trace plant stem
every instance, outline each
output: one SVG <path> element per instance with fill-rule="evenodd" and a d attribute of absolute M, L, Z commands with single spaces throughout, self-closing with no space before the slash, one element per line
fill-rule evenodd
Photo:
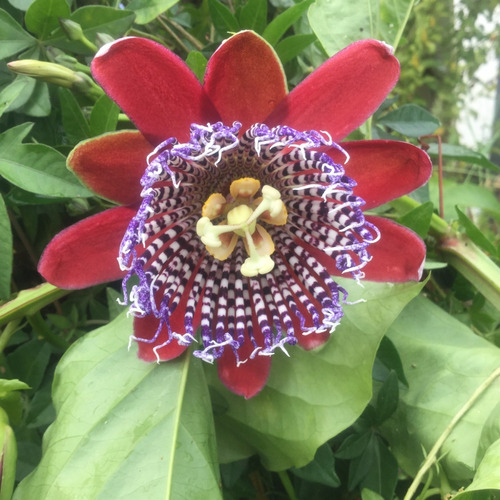
<path fill-rule="evenodd" d="M 3 331 L 0 335 L 0 352 L 1 354 L 4 350 L 13 334 L 18 330 L 19 325 L 21 321 L 19 319 L 9 322 Z"/>
<path fill-rule="evenodd" d="M 16 298 L 0 306 L 0 326 L 10 322 L 33 314 L 54 301 L 71 292 L 68 290 L 62 290 L 49 283 L 44 283 L 34 288 L 21 291 Z"/>
<path fill-rule="evenodd" d="M 26 318 L 36 334 L 42 337 L 49 343 L 59 349 L 64 350 L 69 349 L 70 343 L 63 339 L 59 336 L 53 333 L 51 329 L 47 324 L 38 310 L 37 312 L 31 315 Z"/>
<path fill-rule="evenodd" d="M 458 412 L 457 412 L 436 442 L 426 458 L 423 464 L 417 473 L 406 494 L 403 500 L 411 500 L 424 476 L 433 464 L 440 449 L 457 424 L 478 399 L 485 391 L 500 375 L 500 367 L 499 367 L 489 375 L 485 381 L 475 390 L 471 396 Z"/>
<path fill-rule="evenodd" d="M 415 0 L 411 0 L 409 4 L 402 23 L 400 24 L 399 28 L 392 45 L 394 49 L 394 51 L 396 51 L 407 23 L 408 21 L 415 3 Z"/>
<path fill-rule="evenodd" d="M 283 471 L 279 471 L 278 474 L 283 485 L 287 493 L 290 500 L 298 500 L 298 498 L 295 493 L 293 486 L 288 475 L 286 471 L 285 470 Z"/>

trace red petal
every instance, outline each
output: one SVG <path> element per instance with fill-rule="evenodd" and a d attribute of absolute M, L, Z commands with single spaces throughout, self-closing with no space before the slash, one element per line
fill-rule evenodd
<path fill-rule="evenodd" d="M 409 229 L 385 218 L 373 216 L 365 216 L 366 220 L 374 224 L 379 229 L 381 236 L 379 241 L 369 246 L 368 250 L 373 259 L 363 268 L 365 279 L 372 281 L 403 282 L 412 280 L 417 281 L 421 279 L 426 252 L 426 246 L 419 236 Z"/>
<path fill-rule="evenodd" d="M 181 142 L 189 140 L 189 128 L 191 123 L 203 123 L 218 121 L 218 115 L 196 77 L 180 58 L 158 43 L 142 38 L 130 37 L 117 40 L 102 47 L 93 60 L 91 66 L 93 75 L 107 93 L 127 114 L 141 131 L 153 144 L 157 144 L 170 137 L 177 137 Z"/>
<path fill-rule="evenodd" d="M 259 393 L 265 385 L 268 379 L 271 365 L 271 356 L 257 355 L 252 359 L 248 359 L 254 348 L 253 344 L 247 339 L 239 349 L 238 354 L 240 360 L 248 360 L 238 366 L 237 365 L 235 356 L 230 347 L 225 349 L 222 356 L 217 361 L 218 374 L 220 379 L 231 391 L 248 399 Z M 264 345 L 263 335 L 256 328 L 255 337 L 258 345 Z M 258 322 L 254 319 L 254 326 Z"/>
<path fill-rule="evenodd" d="M 163 325 L 157 337 L 153 342 L 147 342 L 137 341 L 138 349 L 138 357 L 143 360 L 148 362 L 167 361 L 175 358 L 182 354 L 187 348 L 187 346 L 182 346 L 175 340 L 156 350 L 157 354 L 155 353 L 154 348 L 164 343 L 168 340 L 168 329 Z M 143 339 L 152 340 L 157 332 L 159 324 L 159 319 L 152 315 L 149 315 L 142 318 L 134 318 L 134 336 Z"/>
<path fill-rule="evenodd" d="M 285 96 L 287 92 L 285 76 L 280 62 L 272 47 L 263 39 L 251 31 L 243 31 L 226 40 L 217 50 L 208 62 L 205 78 L 204 87 L 211 100 L 217 109 L 223 121 L 227 124 L 237 121 L 242 122 L 242 131 L 246 130 L 254 123 L 262 122 Z"/>
<path fill-rule="evenodd" d="M 392 53 L 390 47 L 383 43 L 373 40 L 362 40 L 352 44 L 329 59 L 291 92 L 277 107 L 265 121 L 269 125 L 287 125 L 300 130 L 327 130 L 335 141 L 341 140 L 365 121 L 379 106 L 396 83 L 399 76 L 399 63 Z"/>
<path fill-rule="evenodd" d="M 117 260 L 120 244 L 129 223 L 137 211 L 126 207 L 116 207 L 85 219 L 69 227 L 55 236 L 45 249 L 39 262 L 38 271 L 49 282 L 61 288 L 70 289 L 78 289 L 118 279 L 124 276 L 124 272 L 120 270 Z"/>
<path fill-rule="evenodd" d="M 153 148 L 141 133 L 136 131 L 123 131 L 104 135 L 82 142 L 75 147 L 68 157 L 68 167 L 81 179 L 83 183 L 98 194 L 108 199 L 124 205 L 137 203 L 140 199 L 141 186 L 139 181 L 144 172 L 147 165 L 146 158 Z"/>
<path fill-rule="evenodd" d="M 432 164 L 428 155 L 421 149 L 408 143 L 398 141 L 371 140 L 367 141 L 344 142 L 340 145 L 349 153 L 350 159 L 345 165 L 346 174 L 356 181 L 357 185 L 353 192 L 367 202 L 363 209 L 372 208 L 397 198 L 414 190 L 427 182 L 432 172 Z M 345 160 L 345 156 L 336 149 L 331 149 L 326 153 L 337 162 L 342 164 Z"/>

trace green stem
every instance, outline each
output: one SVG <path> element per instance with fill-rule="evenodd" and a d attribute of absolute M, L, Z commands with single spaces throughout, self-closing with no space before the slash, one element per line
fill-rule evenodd
<path fill-rule="evenodd" d="M 289 477 L 286 471 L 285 470 L 283 471 L 279 471 L 278 474 L 285 490 L 287 493 L 290 500 L 298 500 L 298 498 L 295 493 L 293 486 Z"/>
<path fill-rule="evenodd" d="M 411 0 L 409 4 L 402 23 L 400 24 L 399 28 L 392 45 L 394 49 L 394 51 L 396 51 L 407 23 L 408 21 L 415 3 L 415 0 Z"/>
<path fill-rule="evenodd" d="M 60 289 L 49 283 L 44 283 L 34 288 L 21 291 L 16 298 L 0 306 L 0 326 L 13 321 L 33 314 L 42 308 L 69 293 L 71 291 Z"/>
<path fill-rule="evenodd" d="M 19 325 L 21 321 L 18 319 L 19 320 L 14 320 L 8 323 L 4 330 L 3 331 L 0 335 L 0 352 L 1 354 L 4 350 L 13 334 L 18 330 Z"/>
<path fill-rule="evenodd" d="M 462 418 L 473 405 L 476 401 L 500 375 L 500 367 L 493 371 L 474 392 L 471 396 L 458 412 L 457 412 L 436 442 L 426 458 L 423 464 L 417 473 L 406 494 L 403 500 L 411 500 L 423 478 L 435 461 L 438 453 L 440 449 L 455 427 Z"/>
<path fill-rule="evenodd" d="M 433 214 L 431 219 L 430 234 L 437 239 L 438 243 L 436 249 L 440 252 L 441 258 L 454 267 L 484 295 L 496 308 L 500 310 L 500 268 L 479 248 L 467 237 L 453 230 L 448 223 L 437 215 Z M 405 213 L 421 205 L 407 196 L 391 201 L 391 206 L 401 213 Z"/>
<path fill-rule="evenodd" d="M 66 350 L 69 348 L 70 344 L 59 336 L 53 333 L 51 329 L 47 324 L 38 310 L 37 312 L 32 315 L 28 316 L 27 319 L 36 334 L 41 336 L 49 343 L 59 349 Z"/>
<path fill-rule="evenodd" d="M 492 304 L 496 309 L 500 310 L 500 268 L 490 259 L 471 241 L 467 238 L 459 236 L 444 237 L 440 242 L 439 250 L 446 261 L 456 269 L 482 293 Z"/>

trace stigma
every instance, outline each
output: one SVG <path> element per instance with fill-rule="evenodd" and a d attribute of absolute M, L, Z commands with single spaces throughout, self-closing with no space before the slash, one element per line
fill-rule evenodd
<path fill-rule="evenodd" d="M 276 249 L 268 230 L 257 221 L 276 226 L 287 224 L 287 212 L 279 191 L 270 185 L 261 186 L 260 181 L 254 178 L 244 177 L 233 181 L 229 188 L 229 193 L 225 196 L 221 193 L 214 193 L 209 196 L 202 209 L 202 216 L 197 222 L 196 231 L 207 250 L 214 258 L 223 261 L 230 257 L 241 237 L 248 256 L 241 266 L 240 271 L 243 276 L 251 277 L 272 272 L 275 264 L 271 256 Z"/>

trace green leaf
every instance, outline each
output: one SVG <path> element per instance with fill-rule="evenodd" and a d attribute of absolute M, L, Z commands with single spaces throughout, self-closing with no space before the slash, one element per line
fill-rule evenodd
<path fill-rule="evenodd" d="M 496 488 L 497 490 L 497 495 L 500 494 L 500 437 L 487 450 L 477 470 L 472 483 L 464 491 L 469 492 L 478 490 Z M 460 500 L 468 500 L 466 495 L 458 495 L 456 498 Z"/>
<path fill-rule="evenodd" d="M 500 435 L 500 401 L 494 409 L 490 414 L 484 425 L 482 430 L 477 453 L 476 458 L 476 465 L 480 463 L 482 459 L 483 459 L 487 449 L 497 440 Z"/>
<path fill-rule="evenodd" d="M 180 0 L 133 0 L 127 4 L 127 9 L 133 11 L 136 15 L 135 22 L 138 24 L 146 24 L 154 20 L 158 16 L 166 11 L 176 4 Z"/>
<path fill-rule="evenodd" d="M 258 33 L 262 33 L 266 27 L 267 21 L 267 0 L 248 0 L 241 9 L 239 16 L 240 29 L 245 29 L 252 30 Z"/>
<path fill-rule="evenodd" d="M 66 167 L 66 158 L 56 150 L 43 144 L 23 144 L 13 148 L 8 152 L 0 149 L 0 175 L 16 186 L 31 192 L 47 196 L 71 198 L 72 197 L 90 197 L 94 195 L 80 183 L 78 179 Z"/>
<path fill-rule="evenodd" d="M 209 12 L 216 31 L 223 36 L 227 36 L 231 32 L 235 33 L 239 31 L 240 27 L 238 21 L 227 6 L 223 4 L 218 0 L 208 0 Z"/>
<path fill-rule="evenodd" d="M 319 447 L 313 461 L 301 468 L 297 469 L 291 469 L 291 472 L 295 475 L 307 481 L 321 484 L 332 487 L 340 486 L 340 481 L 335 471 L 335 460 L 333 452 L 329 444 L 325 443 L 323 446 Z"/>
<path fill-rule="evenodd" d="M 374 378 L 380 381 L 384 381 L 387 377 L 390 371 L 395 371 L 397 375 L 398 380 L 406 386 L 408 386 L 408 383 L 406 379 L 400 357 L 393 343 L 386 337 L 384 337 L 379 346 L 377 353 L 376 362 L 374 368 Z M 375 377 L 375 368 L 382 372 L 383 377 Z"/>
<path fill-rule="evenodd" d="M 118 38 L 124 35 L 131 26 L 135 18 L 135 14 L 128 10 L 115 9 L 110 7 L 102 6 L 84 6 L 73 12 L 69 18 L 80 25 L 86 38 L 94 42 L 98 32 L 107 34 L 113 38 Z M 65 50 L 79 54 L 86 54 L 90 53 L 90 49 L 84 46 L 81 42 L 68 40 L 61 28 L 57 28 L 53 34 L 46 42 L 49 44 Z"/>
<path fill-rule="evenodd" d="M 83 337 L 64 355 L 56 370 L 53 389 L 53 399 L 57 418 L 44 437 L 44 452 L 41 462 L 34 472 L 20 483 L 13 499 L 36 498 L 40 500 L 52 500 L 56 498 L 78 498 L 84 491 L 86 498 L 97 500 L 146 498 L 150 500 L 205 499 L 222 499 L 219 483 L 211 405 L 199 360 L 188 354 L 176 360 L 161 364 L 141 362 L 127 347 L 128 336 L 132 334 L 132 320 L 124 313 L 111 323 Z"/>
<path fill-rule="evenodd" d="M 28 9 L 25 16 L 25 23 L 28 30 L 37 35 L 40 40 L 45 40 L 53 31 L 59 27 L 59 18 L 68 18 L 70 15 L 70 9 L 66 0 L 35 0 Z"/>
<path fill-rule="evenodd" d="M 15 376 L 24 381 L 34 390 L 39 387 L 45 374 L 52 351 L 51 346 L 44 341 L 34 338 L 19 347 L 7 357 L 8 364 Z"/>
<path fill-rule="evenodd" d="M 16 111 L 33 117 L 45 117 L 49 115 L 51 111 L 51 105 L 48 87 L 48 84 L 44 82 L 35 80 L 32 89 L 31 95 L 23 105 L 16 109 Z"/>
<path fill-rule="evenodd" d="M 479 165 L 497 173 L 500 167 L 492 162 L 482 154 L 463 146 L 444 143 L 442 143 L 442 157 L 445 158 L 469 163 Z M 430 156 L 437 157 L 439 156 L 439 151 L 438 144 L 433 143 L 429 145 L 427 152 Z"/>
<path fill-rule="evenodd" d="M 339 448 L 335 454 L 336 458 L 349 460 L 360 456 L 368 445 L 369 441 L 371 440 L 372 434 L 371 430 L 367 430 L 359 434 L 352 434 L 345 439 L 341 444 Z"/>
<path fill-rule="evenodd" d="M 432 202 L 429 202 L 422 204 L 404 215 L 399 220 L 399 222 L 416 232 L 422 239 L 426 237 L 430 227 L 431 219 L 433 214 L 434 206 Z"/>
<path fill-rule="evenodd" d="M 379 5 L 378 0 L 364 0 L 356 2 L 341 0 L 317 0 L 309 9 L 308 16 L 311 27 L 327 53 L 331 56 L 351 43 L 361 39 L 375 37 L 378 30 L 379 18 Z"/>
<path fill-rule="evenodd" d="M 394 492 L 397 482 L 399 469 L 397 461 L 384 443 L 378 438 L 374 437 L 367 449 L 363 458 L 366 473 L 359 483 L 360 489 L 368 489 L 379 494 L 386 500 L 392 500 L 394 497 Z"/>
<path fill-rule="evenodd" d="M 395 411 L 397 407 L 399 396 L 398 378 L 396 373 L 393 369 L 382 385 L 377 395 L 375 407 L 376 413 L 377 423 L 380 424 L 389 418 Z"/>
<path fill-rule="evenodd" d="M 90 117 L 90 136 L 95 136 L 103 134 L 103 133 L 115 131 L 117 125 L 119 112 L 120 110 L 116 103 L 110 99 L 107 95 L 102 95 L 97 101 L 92 109 Z"/>
<path fill-rule="evenodd" d="M 439 120 L 423 108 L 417 105 L 411 104 L 405 104 L 397 109 L 389 112 L 379 119 L 378 123 L 386 126 L 399 133 L 408 137 L 417 137 L 434 133 L 440 124 Z"/>
<path fill-rule="evenodd" d="M 11 5 L 17 9 L 24 11 L 26 11 L 34 0 L 8 0 Z"/>
<path fill-rule="evenodd" d="M 200 82 L 203 83 L 204 76 L 206 68 L 207 63 L 207 59 L 201 52 L 195 51 L 190 51 L 186 59 L 186 63 L 189 67 L 195 74 Z"/>
<path fill-rule="evenodd" d="M 298 55 L 306 48 L 317 39 L 316 34 L 299 34 L 297 35 L 293 35 L 286 38 L 279 42 L 276 48 L 276 51 L 280 59 L 283 64 L 292 60 Z"/>
<path fill-rule="evenodd" d="M 77 143 L 90 137 L 90 127 L 76 99 L 71 91 L 65 88 L 59 88 L 58 91 L 61 105 L 62 121 L 66 135 L 71 143 Z"/>
<path fill-rule="evenodd" d="M 467 236 L 475 243 L 484 250 L 490 254 L 494 256 L 498 255 L 496 248 L 470 219 L 456 206 L 455 209 L 458 215 L 459 221 L 466 231 Z"/>
<path fill-rule="evenodd" d="M 463 324 L 423 297 L 418 297 L 400 315 L 387 334 L 399 351 L 409 384 L 409 390 L 400 390 L 400 401 L 397 412 L 380 427 L 404 471 L 413 476 L 420 467 L 424 458 L 422 449 L 429 451 L 455 415 L 481 383 L 500 365 L 500 349 L 476 335 Z M 473 478 L 477 449 L 483 426 L 500 399 L 500 386 L 496 384 L 489 387 L 482 396 L 458 423 L 440 450 L 440 465 L 449 479 L 459 485 Z"/>
<path fill-rule="evenodd" d="M 9 84 L 3 87 L 0 93 L 0 117 L 10 108 L 21 95 L 25 90 L 29 86 L 31 78 L 23 76 L 18 76 Z"/>
<path fill-rule="evenodd" d="M 398 32 L 404 28 L 403 24 L 406 22 L 406 14 L 413 0 L 379 0 L 380 4 L 380 11 L 379 24 L 377 38 L 383 40 L 393 46 Z"/>
<path fill-rule="evenodd" d="M 364 488 L 361 492 L 361 496 L 362 500 L 383 500 L 383 497 L 376 493 L 366 488 Z"/>
<path fill-rule="evenodd" d="M 315 0 L 304 0 L 290 7 L 271 21 L 262 33 L 263 38 L 274 47 L 278 42 L 285 33 L 295 22 L 299 20 L 302 15 L 306 10 Z"/>
<path fill-rule="evenodd" d="M 36 40 L 30 35 L 4 10 L 0 8 L 0 33 L 2 33 L 2 40 L 0 44 L 0 59 L 6 59 L 36 44 Z"/>
<path fill-rule="evenodd" d="M 332 55 L 351 43 L 361 39 L 372 38 L 382 40 L 391 45 L 396 45 L 398 36 L 402 31 L 408 18 L 407 13 L 414 0 L 361 0 L 354 2 L 346 2 L 342 0 L 317 0 L 310 8 L 308 14 L 311 27 L 316 34 L 328 54 Z"/>
<path fill-rule="evenodd" d="M 345 307 L 345 315 L 341 323 L 327 343 L 320 349 L 307 352 L 293 346 L 289 350 L 290 358 L 280 354 L 274 356 L 269 381 L 261 393 L 247 401 L 230 393 L 220 385 L 215 369 L 210 371 L 210 382 L 223 402 L 217 415 L 220 445 L 226 459 L 230 459 L 236 437 L 247 447 L 260 455 L 265 467 L 275 470 L 304 466 L 314 458 L 317 448 L 353 423 L 362 412 L 372 396 L 372 368 L 378 345 L 385 332 L 404 306 L 419 292 L 424 284 L 414 283 L 394 285 L 366 282 L 359 288 L 352 279 L 337 280 L 350 292 L 349 299 L 353 301 L 363 298 L 367 302 Z M 238 448 L 235 453 L 236 459 L 241 458 L 242 449 Z M 226 443 L 226 432 L 231 433 L 231 443 Z"/>
<path fill-rule="evenodd" d="M 0 194 L 0 233 L 2 236 L 0 239 L 0 300 L 5 300 L 9 298 L 10 294 L 10 286 L 12 270 L 13 253 L 12 232 L 7 210 L 2 196 Z"/>
<path fill-rule="evenodd" d="M 13 391 L 21 390 L 25 390 L 31 388 L 26 383 L 21 381 L 17 379 L 0 379 L 0 399 L 4 398 L 7 394 Z"/>
<path fill-rule="evenodd" d="M 473 207 L 488 211 L 500 221 L 500 204 L 491 190 L 485 187 L 469 182 L 458 183 L 451 179 L 443 179 L 444 203 L 444 215 L 446 220 L 451 220 L 456 219 L 456 206 Z M 430 198 L 435 207 L 439 205 L 439 195 L 438 180 L 436 175 L 433 175 L 428 184 Z"/>

